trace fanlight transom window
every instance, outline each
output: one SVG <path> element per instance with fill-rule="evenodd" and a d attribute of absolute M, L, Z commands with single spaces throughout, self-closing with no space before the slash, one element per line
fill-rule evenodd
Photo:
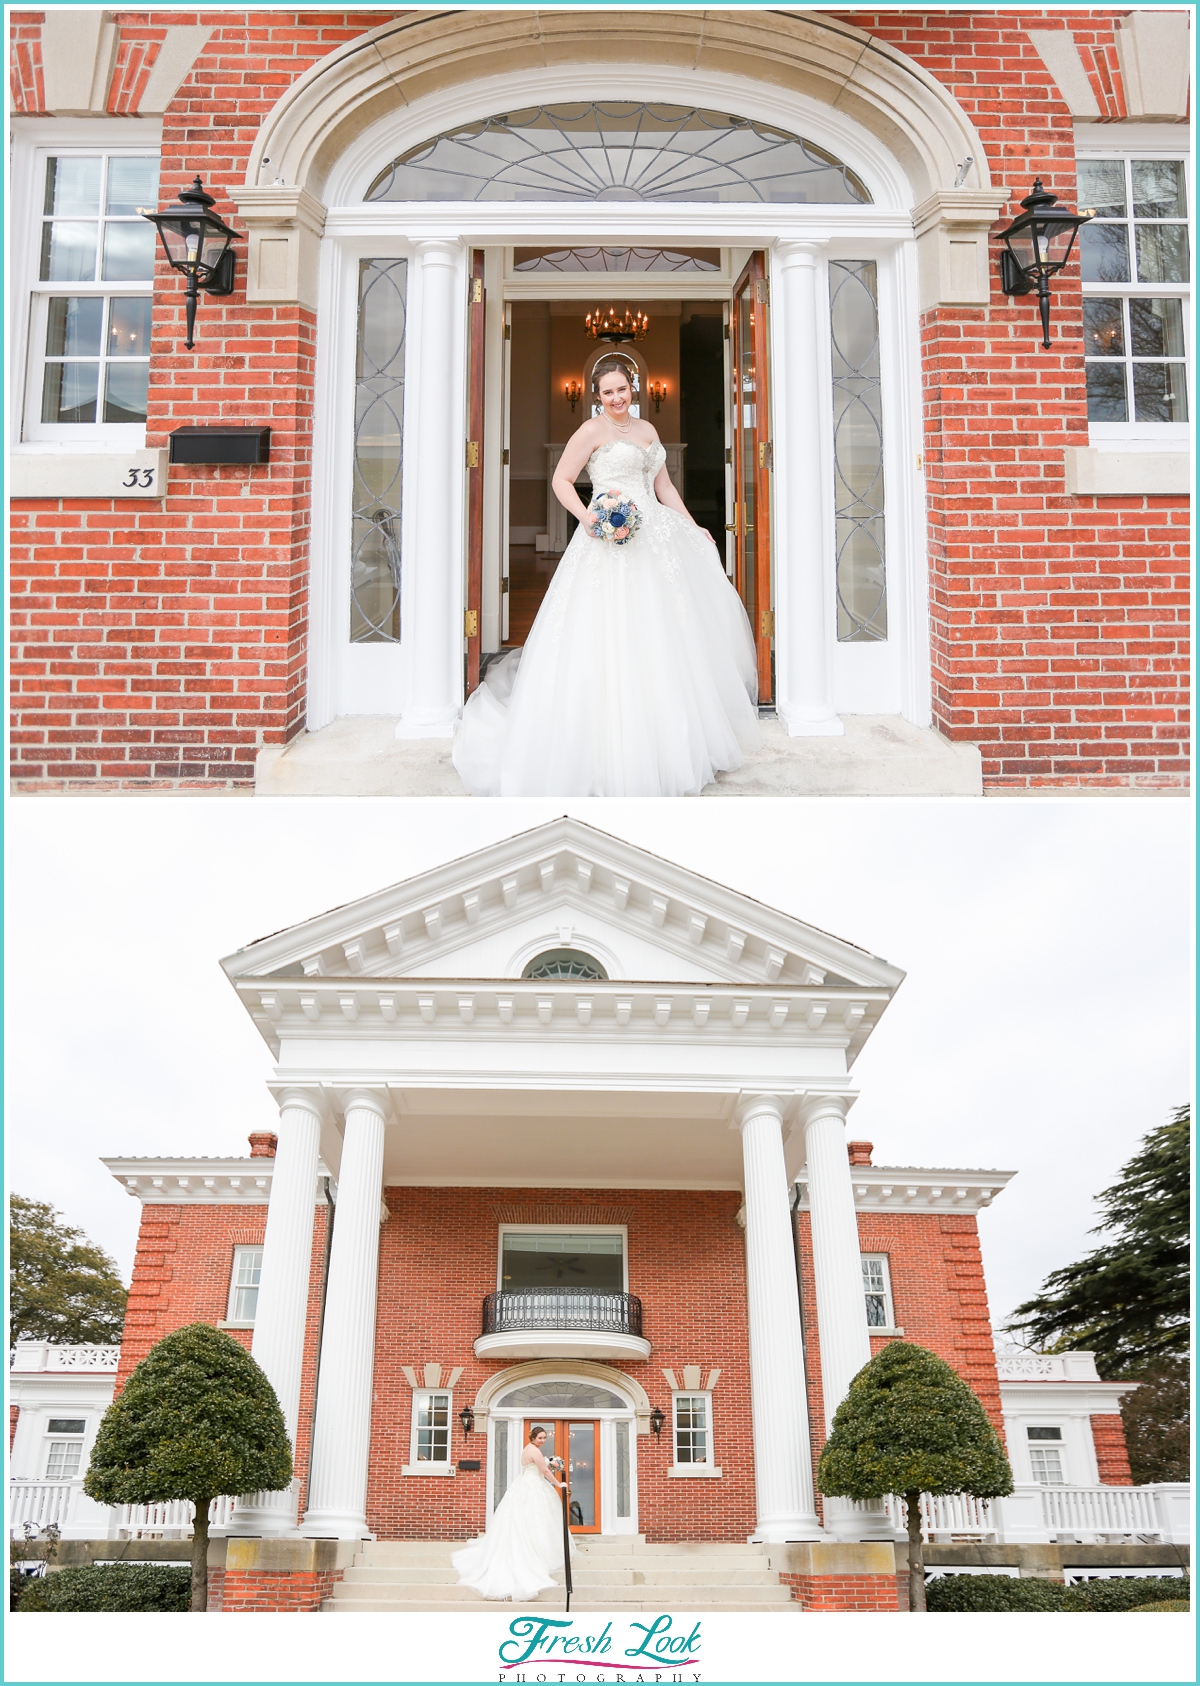
<path fill-rule="evenodd" d="M 792 133 L 728 113 L 674 105 L 627 102 L 585 102 L 535 106 L 460 125 L 406 151 L 377 177 L 365 196 L 368 202 L 455 201 L 638 201 L 808 203 L 817 204 L 870 203 L 870 194 L 855 173 L 827 151 Z"/>
<path fill-rule="evenodd" d="M 549 1381 L 530 1384 L 508 1393 L 498 1402 L 500 1406 L 509 1408 L 520 1407 L 545 1414 L 559 1410 L 611 1409 L 618 1410 L 627 1409 L 626 1402 L 614 1393 L 599 1386 L 561 1381 Z"/>
<path fill-rule="evenodd" d="M 524 979 L 556 979 L 607 980 L 607 973 L 593 957 L 580 950 L 561 948 L 543 952 L 528 963 L 523 972 Z"/>

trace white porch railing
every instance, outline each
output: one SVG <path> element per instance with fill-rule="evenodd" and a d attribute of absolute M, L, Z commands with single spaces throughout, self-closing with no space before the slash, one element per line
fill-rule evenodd
<path fill-rule="evenodd" d="M 65 1535 L 106 1533 L 108 1538 L 183 1538 L 191 1536 L 194 1508 L 190 1501 L 173 1501 L 168 1503 L 98 1507 L 84 1494 L 82 1479 L 62 1481 L 28 1478 L 12 1478 L 9 1491 L 9 1533 L 18 1536 L 27 1522 L 41 1530 L 53 1524 Z M 209 1510 L 210 1526 L 225 1525 L 231 1520 L 234 1498 L 222 1497 L 213 1500 Z M 90 1527 L 88 1511 L 97 1519 Z"/>
<path fill-rule="evenodd" d="M 921 1500 L 923 1534 L 926 1539 L 960 1537 L 993 1541 L 997 1539 L 998 1524 L 991 1513 L 991 1501 L 978 1499 L 968 1494 L 942 1495 L 923 1494 Z M 898 1533 L 904 1534 L 907 1527 L 904 1503 L 901 1497 L 893 1495 L 884 1500 L 884 1507 Z"/>
<path fill-rule="evenodd" d="M 1081 1544 L 1123 1541 L 1184 1544 L 1189 1542 L 1190 1485 L 1173 1483 L 1138 1487 L 1104 1486 L 1023 1486 L 1004 1499 L 980 1500 L 967 1495 L 921 1496 L 923 1536 L 930 1541 L 975 1540 L 990 1543 L 1047 1543 L 1061 1538 Z M 885 1510 L 899 1536 L 906 1531 L 903 1499 L 893 1495 L 884 1501 Z"/>

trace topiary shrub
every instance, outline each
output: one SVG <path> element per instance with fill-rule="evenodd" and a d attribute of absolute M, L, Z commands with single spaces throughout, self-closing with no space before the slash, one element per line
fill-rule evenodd
<path fill-rule="evenodd" d="M 985 1575 L 956 1575 L 951 1573 L 931 1580 L 926 1587 L 926 1604 L 929 1612 L 1056 1612 L 1063 1609 L 1066 1589 L 1061 1583 L 1032 1578 Z"/>
<path fill-rule="evenodd" d="M 70 1567 L 39 1577 L 26 1577 L 17 1608 L 22 1612 L 188 1612 L 191 1576 L 187 1568 L 132 1563 L 100 1567 Z"/>
<path fill-rule="evenodd" d="M 1071 1611 L 1088 1612 L 1125 1612 L 1140 1606 L 1167 1601 L 1183 1601 L 1185 1609 L 1190 1602 L 1190 1579 L 1154 1577 L 1112 1577 L 1082 1582 L 1066 1589 L 1064 1608 Z"/>
<path fill-rule="evenodd" d="M 1170 1600 L 1157 1603 L 1146 1604 L 1135 1606 L 1129 1613 L 1143 1613 L 1178 1612 L 1185 1613 L 1190 1611 L 1190 1601 L 1182 1600 Z"/>

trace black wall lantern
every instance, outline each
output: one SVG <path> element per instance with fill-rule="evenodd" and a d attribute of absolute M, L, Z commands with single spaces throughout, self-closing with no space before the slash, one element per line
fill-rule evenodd
<path fill-rule="evenodd" d="M 650 1426 L 656 1438 L 660 1436 L 664 1424 L 666 1420 L 665 1416 L 661 1409 L 656 1406 L 652 1412 L 650 1418 Z"/>
<path fill-rule="evenodd" d="M 462 1426 L 464 1437 L 468 1436 L 473 1431 L 474 1425 L 474 1419 L 473 1412 L 470 1406 L 466 1404 L 459 1413 L 459 1419 Z"/>
<path fill-rule="evenodd" d="M 1003 292 L 1010 297 L 1037 291 L 1043 333 L 1042 348 L 1050 349 L 1050 277 L 1062 269 L 1070 256 L 1079 228 L 1091 218 L 1092 212 L 1073 213 L 1057 205 L 1056 195 L 1046 192 L 1040 179 L 1034 181 L 1032 193 L 1020 202 L 1025 212 L 998 236 L 1006 245 L 1001 254 L 1001 279 Z"/>
<path fill-rule="evenodd" d="M 197 175 L 192 187 L 181 192 L 178 201 L 160 212 L 142 211 L 142 215 L 156 225 L 168 262 L 187 278 L 186 309 L 186 347 L 192 350 L 198 293 L 202 290 L 217 296 L 229 296 L 234 290 L 235 255 L 230 242 L 240 236 L 210 209 L 216 200 L 203 190 L 201 178 Z"/>

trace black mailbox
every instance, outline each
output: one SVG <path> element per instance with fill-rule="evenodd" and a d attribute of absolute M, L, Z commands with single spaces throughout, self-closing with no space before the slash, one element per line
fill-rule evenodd
<path fill-rule="evenodd" d="M 477 1471 L 481 1469 L 481 1464 L 480 1460 L 471 1460 L 459 1459 L 457 1465 L 458 1471 Z"/>
<path fill-rule="evenodd" d="M 176 428 L 169 436 L 169 462 L 173 464 L 266 464 L 270 458 L 271 427 L 211 425 Z"/>

